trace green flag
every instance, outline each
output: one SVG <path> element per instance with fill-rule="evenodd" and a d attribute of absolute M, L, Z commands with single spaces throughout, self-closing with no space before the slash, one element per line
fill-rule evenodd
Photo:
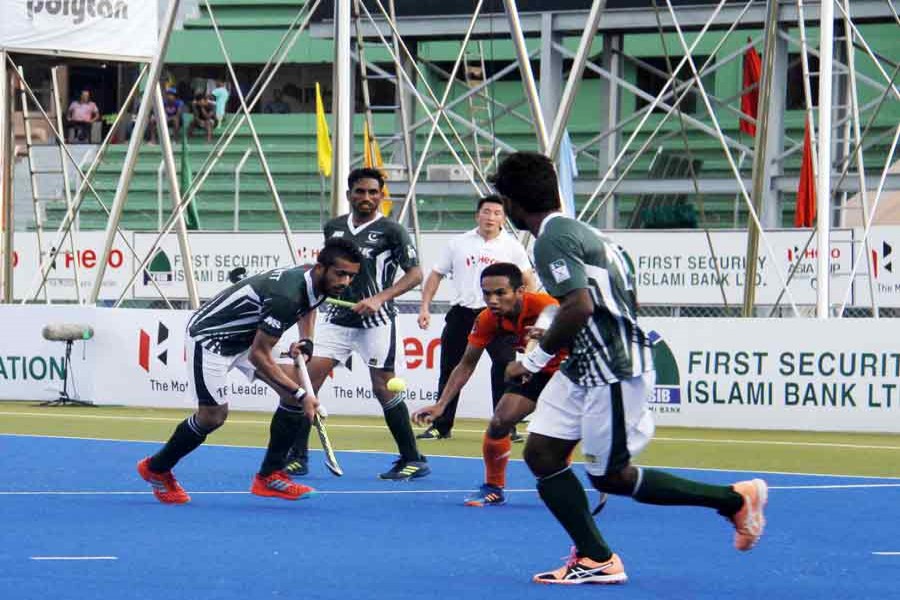
<path fill-rule="evenodd" d="M 182 136 L 181 155 L 180 188 L 183 196 L 191 186 L 193 178 L 189 154 L 189 148 L 187 132 L 187 127 L 181 127 Z M 200 230 L 200 224 L 199 215 L 197 209 L 197 197 L 195 196 L 194 200 L 189 204 L 184 214 L 186 226 L 188 230 Z"/>

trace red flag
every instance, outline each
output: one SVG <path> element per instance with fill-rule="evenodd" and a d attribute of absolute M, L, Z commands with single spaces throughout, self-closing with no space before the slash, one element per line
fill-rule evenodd
<path fill-rule="evenodd" d="M 794 227 L 812 227 L 816 217 L 816 185 L 811 147 L 811 138 L 809 125 L 807 121 L 805 131 L 800 178 L 797 194 L 794 223 Z"/>
<path fill-rule="evenodd" d="M 752 45 L 744 54 L 742 90 L 755 86 L 752 90 L 744 92 L 741 97 L 741 112 L 754 119 L 754 123 L 741 117 L 739 123 L 740 131 L 755 137 L 756 131 L 755 120 L 758 114 L 759 85 L 761 78 L 761 57 Z"/>

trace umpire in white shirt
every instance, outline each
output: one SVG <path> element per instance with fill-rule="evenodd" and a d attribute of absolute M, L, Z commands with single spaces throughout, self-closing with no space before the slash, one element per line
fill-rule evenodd
<path fill-rule="evenodd" d="M 441 338 L 441 351 L 438 396 L 440 396 L 453 369 L 460 361 L 466 348 L 468 336 L 478 315 L 485 307 L 480 282 L 481 273 L 488 265 L 500 262 L 514 263 L 523 271 L 526 288 L 532 290 L 536 288 L 536 281 L 525 249 L 515 237 L 503 229 L 505 214 L 502 201 L 498 196 L 492 195 L 479 199 L 475 219 L 477 227 L 454 238 L 445 248 L 439 260 L 425 281 L 418 321 L 420 329 L 428 329 L 431 317 L 430 305 L 443 279 L 449 276 L 454 292 L 452 307 L 446 316 Z M 504 391 L 504 371 L 507 363 L 515 359 L 515 350 L 511 340 L 498 338 L 486 348 L 492 361 L 491 377 L 493 404 L 497 404 Z M 449 402 L 443 415 L 434 421 L 428 429 L 416 437 L 425 440 L 450 438 L 458 402 L 458 395 Z"/>

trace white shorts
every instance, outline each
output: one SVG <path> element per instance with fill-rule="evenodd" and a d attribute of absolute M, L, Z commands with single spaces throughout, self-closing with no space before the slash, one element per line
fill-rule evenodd
<path fill-rule="evenodd" d="M 647 446 L 652 438 L 655 428 L 648 402 L 655 384 L 655 370 L 615 384 L 594 387 L 584 387 L 576 384 L 559 371 L 548 382 L 540 396 L 528 427 L 529 432 L 565 440 L 582 440 L 586 469 L 592 475 L 601 476 L 624 467 Z"/>
<path fill-rule="evenodd" d="M 256 369 L 249 359 L 249 349 L 235 356 L 223 356 L 212 352 L 204 348 L 190 336 L 185 336 L 189 394 L 199 405 L 212 406 L 227 403 L 232 391 L 227 374 L 232 370 L 239 370 L 251 383 L 256 379 Z M 293 364 L 293 359 L 289 357 L 281 357 L 280 354 L 287 351 L 288 346 L 277 346 L 273 351 L 273 357 L 278 364 Z"/>
<path fill-rule="evenodd" d="M 396 331 L 393 319 L 389 325 L 367 328 L 359 328 L 347 327 L 325 322 L 318 323 L 315 331 L 314 356 L 332 359 L 340 363 L 345 363 L 354 351 L 359 354 L 368 367 L 394 372 L 396 349 Z"/>

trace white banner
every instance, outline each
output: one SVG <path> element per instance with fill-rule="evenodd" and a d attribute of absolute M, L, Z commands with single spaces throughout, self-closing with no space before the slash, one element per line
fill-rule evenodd
<path fill-rule="evenodd" d="M 704 231 L 653 232 L 649 231 L 614 231 L 610 235 L 626 249 L 634 261 L 637 272 L 638 299 L 643 304 L 694 305 L 724 305 L 723 296 L 731 306 L 743 303 L 747 236 L 745 231 L 711 231 L 708 238 Z M 775 304 L 783 287 L 778 272 L 786 279 L 792 264 L 799 261 L 799 266 L 789 286 L 796 304 L 816 304 L 816 242 L 814 238 L 804 253 L 811 232 L 794 230 L 766 231 L 774 253 L 774 261 L 761 240 L 757 259 L 756 298 L 757 304 Z M 833 303 L 840 303 L 849 285 L 853 232 L 849 230 L 834 230 L 832 234 L 832 265 L 831 290 Z M 786 292 L 779 303 L 783 306 L 791 306 Z"/>
<path fill-rule="evenodd" d="M 895 341 L 900 335 L 900 323 L 895 320 L 729 319 L 644 319 L 644 328 L 662 336 L 653 349 L 658 374 L 653 406 L 659 425 L 704 427 L 883 432 L 900 433 L 900 352 Z M 194 408 L 186 393 L 187 377 L 182 336 L 189 311 L 108 309 L 62 306 L 1 306 L 0 316 L 12 329 L 0 339 L 0 399 L 50 400 L 61 386 L 63 343 L 42 341 L 40 327 L 51 322 L 89 323 L 96 329 L 93 340 L 75 343 L 73 371 L 81 398 L 104 404 Z M 411 410 L 435 401 L 443 320 L 436 314 L 427 333 L 418 329 L 413 315 L 399 316 L 397 375 L 406 378 Z M 352 372 L 338 367 L 319 394 L 324 404 L 334 414 L 381 415 L 381 411 L 371 392 L 368 369 L 356 359 Z M 489 365 L 485 356 L 462 395 L 459 416 L 486 418 L 491 414 Z M 277 398 L 263 383 L 247 381 L 239 372 L 232 375 L 234 410 L 273 410 Z"/>
<path fill-rule="evenodd" d="M 92 56 L 138 61 L 149 61 L 158 49 L 158 6 L 156 0 L 4 0 L 0 5 L 0 48 L 12 51 L 50 53 L 57 55 Z"/>
<path fill-rule="evenodd" d="M 51 268 L 45 288 L 37 298 L 42 301 L 46 296 L 52 301 L 75 301 L 76 265 L 82 300 L 88 296 L 94 285 L 99 264 L 103 253 L 105 234 L 101 231 L 89 231 L 76 234 L 77 244 L 75 253 L 69 251 L 70 246 L 66 243 L 66 250 L 58 254 Z M 44 252 L 39 254 L 37 232 L 16 232 L 14 238 L 15 249 L 14 258 L 14 295 L 17 300 L 32 299 L 40 281 L 40 263 L 54 251 L 49 244 L 55 233 L 48 232 L 43 234 Z M 107 264 L 107 268 L 100 294 L 100 300 L 117 300 L 133 270 L 133 261 L 130 252 L 120 237 L 116 236 Z M 125 236 L 131 237 L 131 233 L 126 231 Z"/>

